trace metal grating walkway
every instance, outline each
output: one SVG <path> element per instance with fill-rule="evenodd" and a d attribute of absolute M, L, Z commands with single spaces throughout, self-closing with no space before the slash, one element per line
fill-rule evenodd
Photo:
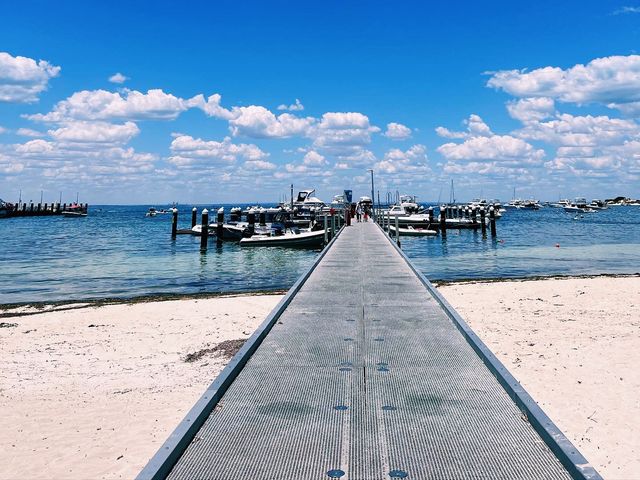
<path fill-rule="evenodd" d="M 363 223 L 344 229 L 271 329 L 194 437 L 169 474 L 169 479 L 367 479 L 557 479 L 572 478 L 420 279 L 375 224 Z"/>

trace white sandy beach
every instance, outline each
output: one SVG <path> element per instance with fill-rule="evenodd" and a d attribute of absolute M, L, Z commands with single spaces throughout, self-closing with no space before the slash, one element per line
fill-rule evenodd
<path fill-rule="evenodd" d="M 231 341 L 248 337 L 280 299 L 280 295 L 266 295 L 176 300 L 80 308 L 0 318 L 6 326 L 0 329 L 0 361 L 5 367 L 0 372 L 0 465 L 0 479 L 25 478 L 44 479 L 131 478 L 135 476 L 229 359 L 222 350 L 238 347 Z M 640 375 L 637 370 L 640 359 L 640 277 L 602 278 L 459 284 L 440 287 L 441 291 L 565 433 L 607 479 L 637 478 L 640 471 Z M 204 355 L 192 362 L 185 362 L 187 355 L 205 350 Z"/>
<path fill-rule="evenodd" d="M 598 277 L 586 279 L 552 279 L 540 281 L 453 284 L 439 289 L 447 299 L 539 404 L 547 414 L 606 479 L 640 479 L 640 333 L 640 277 L 613 278 Z"/>
<path fill-rule="evenodd" d="M 134 478 L 227 362 L 228 357 L 220 353 L 208 354 L 190 364 L 184 361 L 186 355 L 215 346 L 224 341 L 248 338 L 280 299 L 280 295 L 266 295 L 154 302 L 103 306 L 0 319 L 0 323 L 17 323 L 18 327 L 0 328 L 0 363 L 4 366 L 0 373 L 0 478 L 5 479 L 59 479 Z"/>

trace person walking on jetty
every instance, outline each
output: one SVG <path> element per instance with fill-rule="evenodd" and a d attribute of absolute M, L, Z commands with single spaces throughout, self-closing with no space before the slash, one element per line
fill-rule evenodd
<path fill-rule="evenodd" d="M 356 210 L 356 216 L 357 222 L 361 222 L 362 212 L 362 207 L 359 205 L 357 205 Z"/>
<path fill-rule="evenodd" d="M 369 211 L 368 207 L 365 206 L 364 209 L 364 221 L 367 222 L 368 222 L 369 215 Z"/>

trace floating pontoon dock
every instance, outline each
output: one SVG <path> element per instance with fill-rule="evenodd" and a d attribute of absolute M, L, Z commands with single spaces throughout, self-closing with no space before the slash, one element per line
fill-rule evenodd
<path fill-rule="evenodd" d="M 341 231 L 223 371 L 137 478 L 142 479 L 285 479 L 298 480 L 332 478 L 359 480 L 388 479 L 536 479 L 601 478 L 462 320 L 375 223 L 357 223 Z"/>

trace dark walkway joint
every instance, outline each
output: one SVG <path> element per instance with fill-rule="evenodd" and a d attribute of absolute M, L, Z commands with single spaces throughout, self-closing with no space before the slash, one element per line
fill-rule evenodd
<path fill-rule="evenodd" d="M 264 327 L 264 339 L 251 356 L 236 357 L 234 364 L 247 362 L 234 379 L 233 365 L 227 368 L 138 478 L 203 479 L 273 479 L 310 480 L 334 478 L 358 480 L 389 479 L 533 479 L 600 478 L 506 371 L 439 297 L 374 223 L 359 223 L 342 231 L 307 278 L 272 317 L 273 328 Z M 219 404 L 211 400 L 222 394 Z"/>

